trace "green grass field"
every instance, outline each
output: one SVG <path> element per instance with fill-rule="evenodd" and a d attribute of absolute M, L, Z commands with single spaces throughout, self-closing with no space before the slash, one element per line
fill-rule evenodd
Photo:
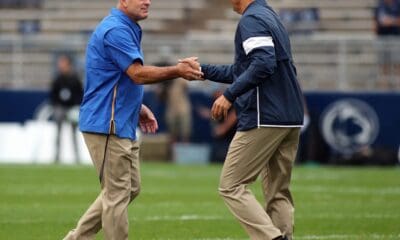
<path fill-rule="evenodd" d="M 400 168 L 343 168 L 321 167 L 295 167 L 292 188 L 296 204 L 295 239 L 325 240 L 334 239 L 400 239 Z M 130 239 L 155 240 L 193 239 L 200 240 L 228 240 L 248 239 L 241 227 L 227 209 L 216 191 L 221 165 L 207 166 L 179 166 L 171 164 L 151 163 L 142 163 L 142 193 L 129 208 L 130 228 Z M 72 166 L 0 165 L 0 240 L 53 240 L 60 239 L 73 227 L 80 216 L 98 194 L 99 186 L 95 171 L 91 166 Z M 251 188 L 261 200 L 260 185 L 256 184 Z M 102 239 L 101 233 L 97 239 Z"/>

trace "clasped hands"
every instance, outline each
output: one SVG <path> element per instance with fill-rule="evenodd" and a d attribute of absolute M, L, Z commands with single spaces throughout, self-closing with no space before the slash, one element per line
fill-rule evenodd
<path fill-rule="evenodd" d="M 188 80 L 204 80 L 204 75 L 201 71 L 201 68 L 197 57 L 189 57 L 191 58 L 180 59 L 178 65 L 182 64 L 183 66 L 180 67 L 184 67 L 188 70 L 186 70 L 187 75 L 183 76 L 181 76 Z M 224 95 L 222 95 L 216 99 L 212 107 L 211 112 L 211 116 L 213 120 L 222 120 L 226 118 L 228 114 L 228 110 L 231 108 L 232 104 Z"/>
<path fill-rule="evenodd" d="M 202 71 L 201 70 L 200 64 L 197 57 L 188 57 L 190 58 L 180 59 L 177 65 L 179 73 L 179 75 L 183 78 L 187 80 L 204 80 L 204 75 Z"/>

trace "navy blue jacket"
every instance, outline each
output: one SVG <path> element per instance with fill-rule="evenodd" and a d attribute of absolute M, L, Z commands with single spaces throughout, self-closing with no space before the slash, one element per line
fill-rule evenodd
<path fill-rule="evenodd" d="M 203 64 L 202 69 L 205 78 L 212 81 L 231 84 L 224 93 L 225 97 L 234 104 L 238 117 L 238 130 L 243 131 L 258 127 L 301 127 L 303 123 L 303 96 L 297 80 L 295 67 L 293 63 L 289 38 L 285 29 L 276 13 L 266 4 L 265 0 L 256 0 L 248 6 L 240 20 L 236 31 L 235 42 L 235 59 L 233 65 L 213 65 Z"/>

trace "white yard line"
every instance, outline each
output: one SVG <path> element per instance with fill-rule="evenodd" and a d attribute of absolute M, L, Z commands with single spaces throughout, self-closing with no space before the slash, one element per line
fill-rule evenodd
<path fill-rule="evenodd" d="M 379 239 L 386 239 L 384 240 L 396 239 L 396 240 L 400 238 L 400 234 L 396 235 L 391 234 L 389 235 L 376 234 L 364 235 L 356 235 L 350 234 L 352 235 L 342 234 L 335 234 L 331 235 L 310 235 L 298 236 L 293 239 L 296 240 L 329 240 L 342 239 L 340 240 L 347 239 L 345 240 L 350 239 L 348 240 L 355 239 L 361 239 L 361 237 L 366 237 L 369 239 L 374 239 L 372 240 Z"/>
<path fill-rule="evenodd" d="M 246 238 L 194 238 L 196 239 L 191 239 L 194 240 L 249 240 Z"/>
<path fill-rule="evenodd" d="M 400 195 L 400 187 L 382 188 L 360 188 L 354 187 L 344 188 L 340 188 L 321 186 L 314 186 L 308 187 L 302 186 L 298 186 L 296 187 L 292 187 L 292 191 L 297 192 L 302 192 L 323 193 L 331 193 L 329 194 L 338 193 L 360 194 L 371 195 L 372 193 L 375 195 Z"/>
<path fill-rule="evenodd" d="M 360 239 L 363 237 L 367 237 L 367 239 L 372 240 L 378 240 L 382 239 L 387 240 L 396 240 L 400 238 L 400 234 L 398 235 L 392 235 L 394 234 L 389 235 L 375 234 L 367 235 L 363 235 L 341 234 L 333 234 L 331 235 L 308 235 L 296 237 L 293 238 L 293 240 L 337 240 L 335 239 L 345 240 Z M 194 238 L 190 240 L 248 240 L 248 238 L 232 238 L 226 237 L 228 238 Z M 163 238 L 155 238 L 152 240 L 173 240 L 175 239 Z"/>
<path fill-rule="evenodd" d="M 169 207 L 185 207 L 194 205 L 197 207 L 218 207 L 223 206 L 223 202 L 203 202 L 199 203 L 195 202 L 189 204 L 189 203 L 182 201 L 169 201 L 167 202 L 160 202 L 152 203 L 151 206 L 152 208 L 159 207 L 164 207 L 162 208 Z M 137 203 L 135 206 L 135 208 L 148 208 L 148 205 L 144 203 Z"/>
<path fill-rule="evenodd" d="M 233 220 L 232 216 L 224 216 L 204 215 L 188 214 L 183 215 L 158 215 L 145 217 L 139 219 L 133 216 L 129 220 L 138 221 L 194 221 L 201 220 L 199 221 L 216 220 Z M 400 218 L 400 214 L 360 214 L 356 215 L 352 214 L 353 215 L 339 214 L 314 214 L 312 215 L 300 215 L 295 218 L 298 219 L 334 219 L 338 220 L 343 219 L 374 219 L 378 220 L 385 219 L 391 219 L 396 220 Z"/>
<path fill-rule="evenodd" d="M 193 215 L 189 215 L 173 216 L 165 215 L 163 216 L 152 216 L 146 217 L 142 219 L 133 218 L 133 220 L 142 221 L 184 221 L 203 220 L 215 220 L 232 219 L 227 217 L 213 216 L 209 216 Z"/>
<path fill-rule="evenodd" d="M 327 214 L 312 214 L 302 215 L 298 214 L 295 219 L 400 219 L 400 214 L 396 213 L 388 214 L 368 214 L 370 213 L 362 214 L 350 214 L 331 213 Z"/>

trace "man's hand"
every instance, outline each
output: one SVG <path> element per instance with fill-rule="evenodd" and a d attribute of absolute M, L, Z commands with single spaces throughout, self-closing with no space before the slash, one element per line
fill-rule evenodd
<path fill-rule="evenodd" d="M 189 57 L 191 58 L 179 59 L 178 65 L 177 63 L 178 68 L 181 67 L 180 70 L 180 76 L 188 80 L 204 80 L 203 77 L 204 74 L 201 72 L 201 68 L 197 57 Z"/>
<path fill-rule="evenodd" d="M 141 129 L 142 132 L 147 133 L 155 133 L 158 128 L 158 124 L 156 119 L 154 115 L 149 108 L 142 104 L 142 106 L 139 115 L 139 125 Z"/>
<path fill-rule="evenodd" d="M 193 69 L 199 69 L 201 71 L 200 63 L 198 61 L 198 57 L 187 57 L 189 58 L 179 59 L 179 63 L 186 63 L 190 65 Z"/>
<path fill-rule="evenodd" d="M 226 99 L 224 95 L 219 96 L 217 99 L 214 103 L 211 110 L 211 114 L 212 118 L 216 120 L 220 120 L 225 119 L 228 113 L 228 111 L 232 105 L 232 103 L 228 100 Z"/>

